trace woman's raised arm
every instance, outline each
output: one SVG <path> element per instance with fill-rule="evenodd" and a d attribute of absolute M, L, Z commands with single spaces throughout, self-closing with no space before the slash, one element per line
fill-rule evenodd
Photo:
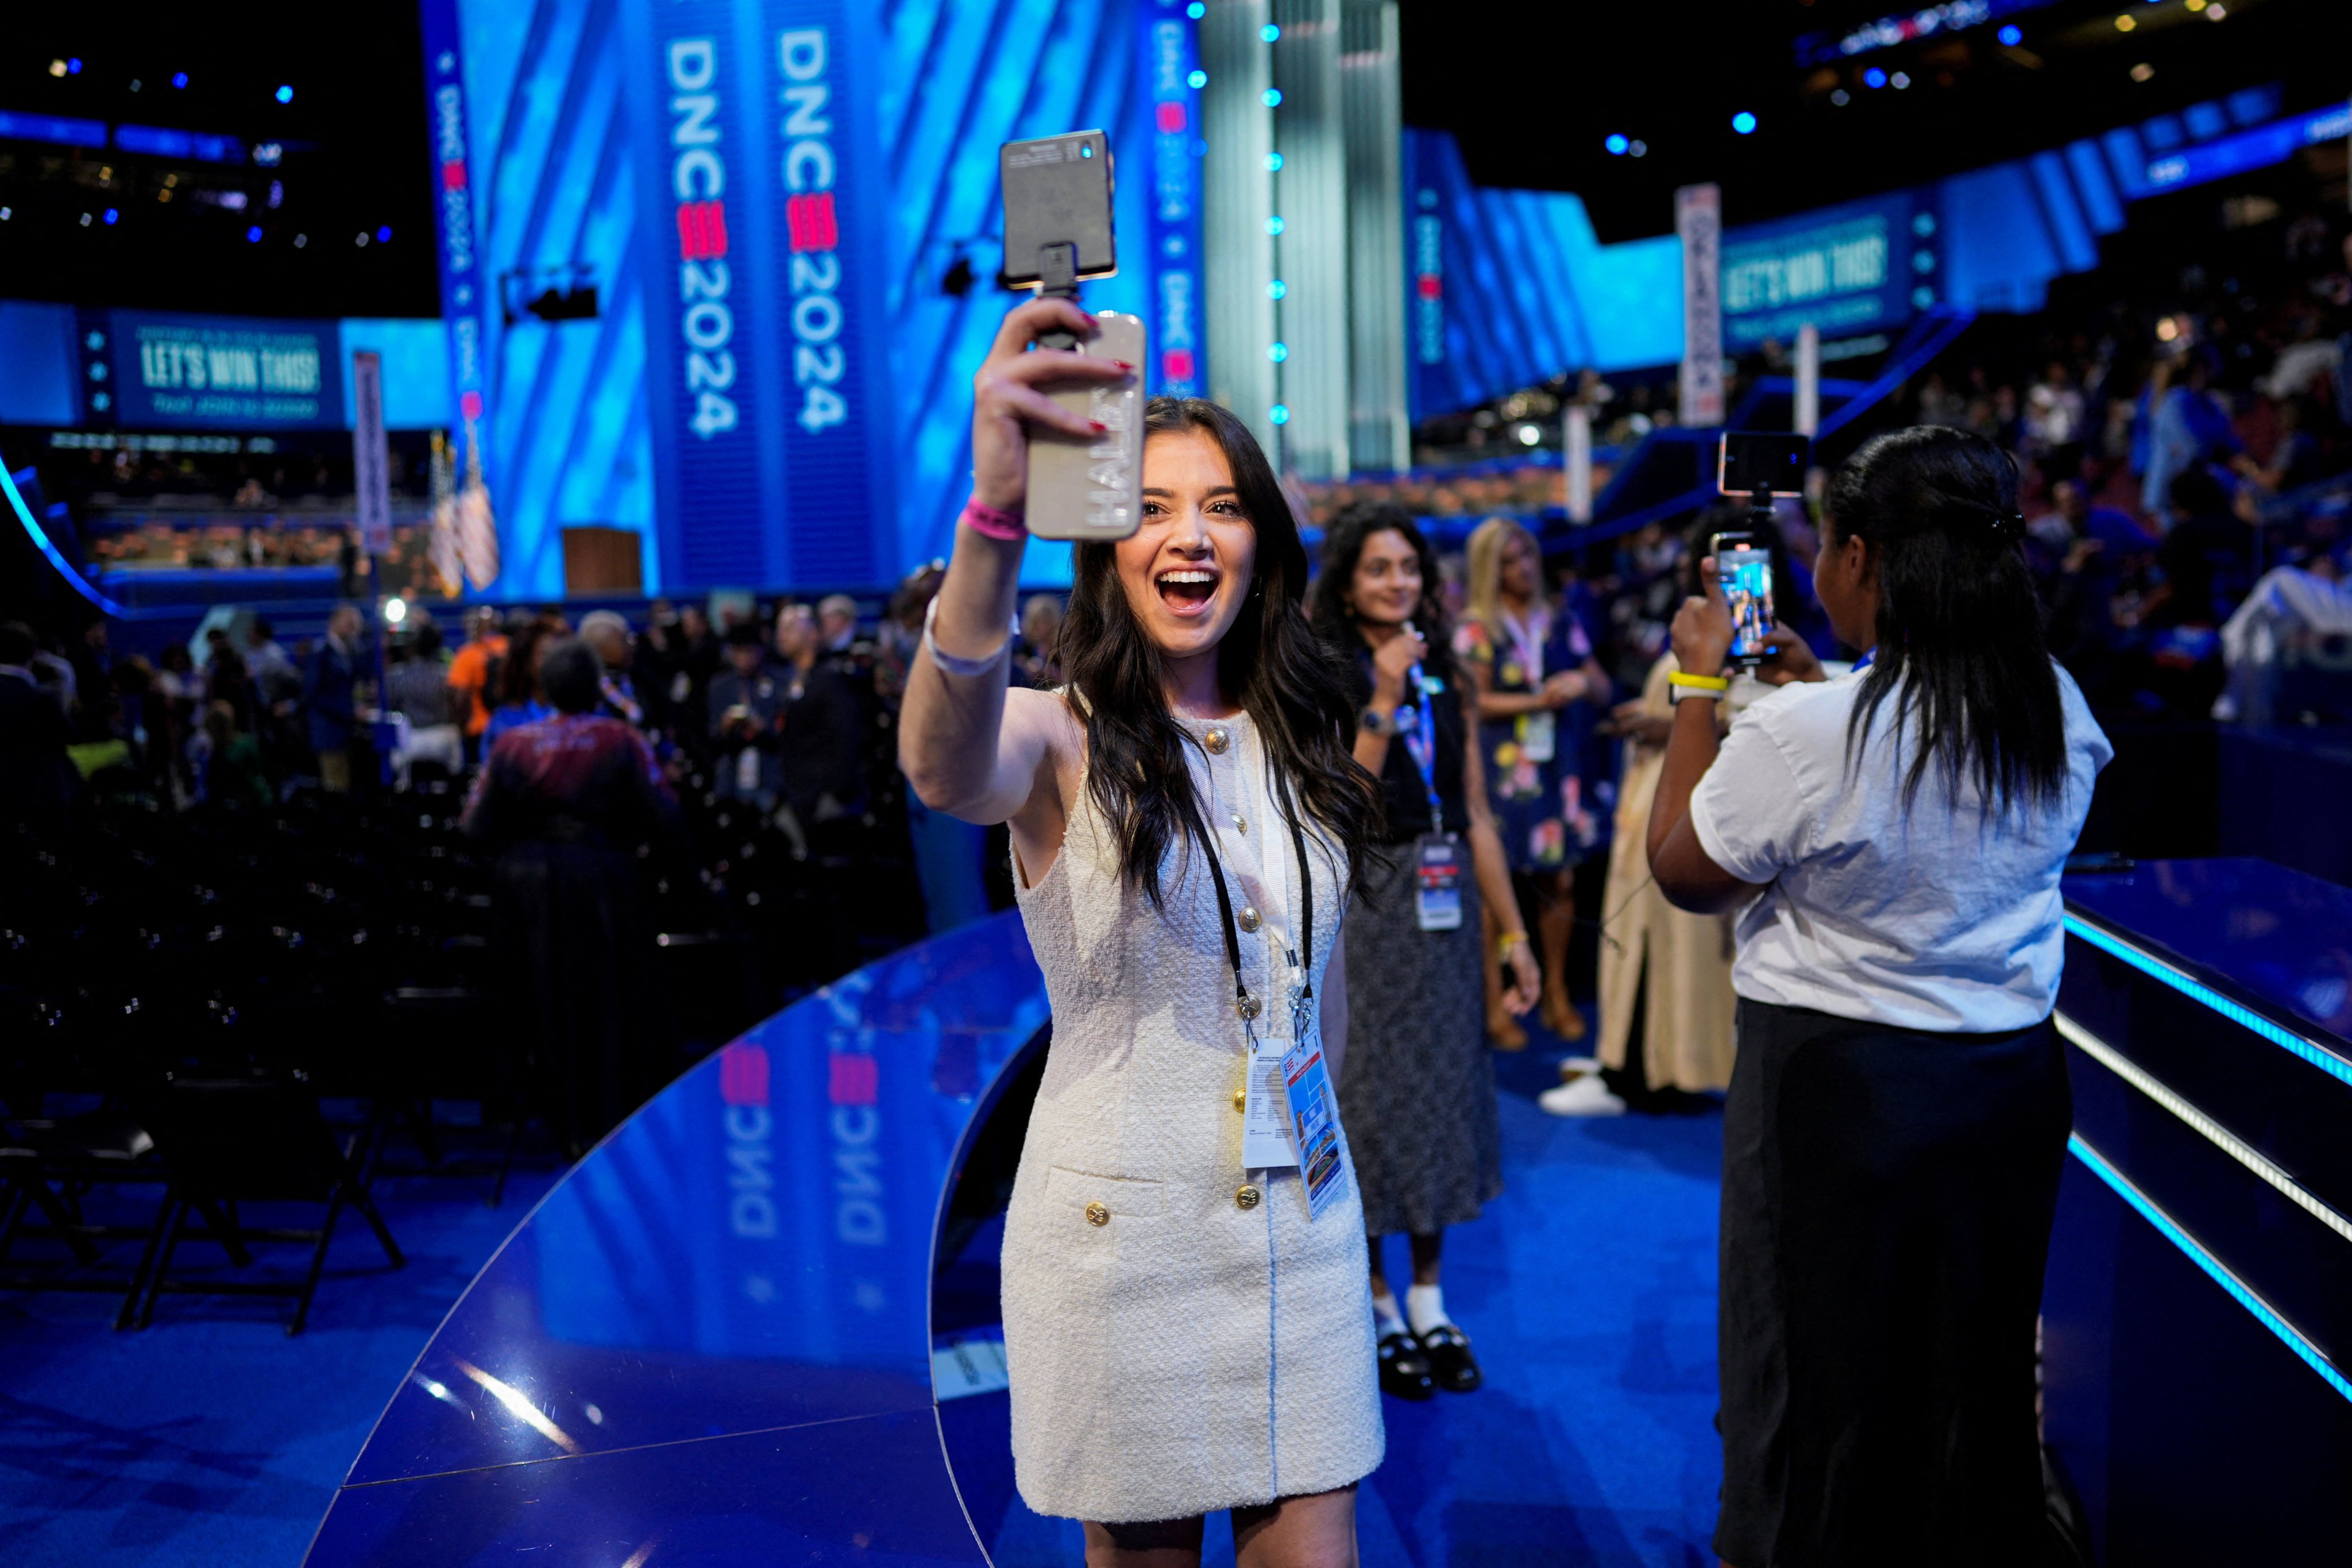
<path fill-rule="evenodd" d="M 930 640 L 951 665 L 983 667 L 976 673 L 955 674 L 924 649 L 911 668 L 899 725 L 899 763 L 924 804 L 968 821 L 993 825 L 1023 812 L 1048 768 L 1054 734 L 1067 722 L 1059 703 L 1037 692 L 1008 690 L 1006 668 L 1024 535 L 1000 538 L 974 528 L 969 512 L 957 527 L 951 558 L 932 610 Z M 973 500 L 977 507 L 1019 518 L 1026 501 L 1026 439 L 1030 426 L 1086 438 L 1101 427 L 1054 402 L 1040 387 L 1059 383 L 1113 382 L 1134 371 L 1118 362 L 1030 345 L 1043 333 L 1058 331 L 1092 335 L 1094 321 L 1072 301 L 1045 298 L 1011 310 L 974 380 Z"/>

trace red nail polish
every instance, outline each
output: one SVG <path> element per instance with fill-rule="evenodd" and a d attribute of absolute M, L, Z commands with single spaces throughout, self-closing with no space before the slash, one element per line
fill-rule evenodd
<path fill-rule="evenodd" d="M 1122 360 L 1117 360 L 1113 362 L 1122 372 L 1131 372 L 1135 367 L 1132 363 Z"/>
<path fill-rule="evenodd" d="M 1097 420 L 1090 420 L 1089 424 L 1093 430 L 1098 434 L 1107 432 L 1108 427 L 1105 423 Z"/>

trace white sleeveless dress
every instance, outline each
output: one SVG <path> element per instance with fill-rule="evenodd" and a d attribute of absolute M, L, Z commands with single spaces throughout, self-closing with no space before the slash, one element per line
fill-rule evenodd
<path fill-rule="evenodd" d="M 1244 1083 L 1246 1044 L 1207 858 L 1173 850 L 1163 868 L 1164 910 L 1122 885 L 1115 842 L 1082 788 L 1059 857 L 1034 889 L 1014 865 L 1022 912 L 1052 1004 L 1053 1037 L 1008 1212 L 1003 1258 L 1003 1295 L 1017 1487 L 1036 1512 L 1108 1523 L 1169 1520 L 1339 1489 L 1377 1468 L 1384 1451 L 1361 1206 L 1349 1164 L 1339 1201 L 1312 1222 L 1297 1170 L 1244 1172 L 1237 1091 Z M 1288 1035 L 1286 972 L 1277 942 L 1297 941 L 1290 915 L 1299 875 L 1290 833 L 1265 799 L 1265 754 L 1248 718 L 1183 723 L 1197 739 L 1220 731 L 1225 749 L 1193 752 L 1192 771 L 1238 918 L 1249 907 L 1264 916 L 1259 931 L 1237 932 L 1249 989 L 1265 1004 L 1258 1027 Z M 1345 907 L 1344 860 L 1327 838 L 1308 833 L 1314 900 L 1312 973 L 1318 986 Z M 1251 1208 L 1236 1201 L 1245 1182 L 1263 1195 Z"/>

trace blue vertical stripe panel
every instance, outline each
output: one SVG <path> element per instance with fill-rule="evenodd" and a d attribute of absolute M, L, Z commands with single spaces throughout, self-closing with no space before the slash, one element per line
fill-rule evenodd
<path fill-rule="evenodd" d="M 549 286 L 593 285 L 599 296 L 597 318 L 551 324 L 523 313 L 509 327 L 498 307 L 486 312 L 493 504 L 501 526 L 501 596 L 552 595 L 563 590 L 562 528 L 582 524 L 652 531 L 655 518 L 651 439 L 646 407 L 645 290 L 636 257 L 636 184 L 624 80 L 626 65 L 614 0 L 537 0 L 530 5 L 461 0 L 484 281 L 501 289 L 501 305 L 515 306 Z"/>
<path fill-rule="evenodd" d="M 2120 231 L 2125 220 L 2122 202 L 2097 142 L 2086 139 L 2069 144 L 2064 152 L 2068 168 L 2084 205 L 2085 216 L 2094 233 L 2102 237 Z"/>
<path fill-rule="evenodd" d="M 2063 157 L 2058 153 L 2045 151 L 2026 161 L 2033 190 L 2040 199 L 2045 224 L 2065 272 L 2086 271 L 2097 265 L 2097 243 L 2070 180 Z"/>
<path fill-rule="evenodd" d="M 1943 295 L 1947 302 L 1969 310 L 2029 311 L 2041 307 L 2049 279 L 2062 271 L 2061 261 L 2029 177 L 2013 163 L 1948 177 L 1938 184 L 1939 232 L 1943 240 Z"/>
<path fill-rule="evenodd" d="M 2150 152 L 2135 129 L 2127 127 L 2107 132 L 2099 140 L 2106 153 L 2109 167 L 2118 188 L 2126 201 L 2138 199 L 2149 194 L 2152 188 L 2146 178 Z"/>
<path fill-rule="evenodd" d="M 969 384 L 1006 310 L 1020 300 L 992 286 L 1003 256 L 996 151 L 1001 142 L 1096 127 L 1109 134 L 1118 179 L 1116 220 L 1122 246 L 1120 276 L 1085 285 L 1087 308 L 1148 315 L 1150 258 L 1138 250 L 1146 229 L 1153 131 L 1135 79 L 1139 16 L 1155 0 L 900 0 L 883 11 L 881 138 L 894 188 L 890 295 L 900 437 L 898 571 L 946 553 L 970 480 Z M 1024 574 L 1034 582 L 1066 581 L 1067 552 L 1033 544 Z M 962 300 L 947 296 L 940 283 L 960 254 L 970 261 L 976 282 Z"/>

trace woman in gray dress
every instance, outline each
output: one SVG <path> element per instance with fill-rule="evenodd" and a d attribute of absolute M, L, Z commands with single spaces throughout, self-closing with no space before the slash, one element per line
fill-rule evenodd
<path fill-rule="evenodd" d="M 1339 1091 L 1366 1216 L 1381 1387 L 1404 1398 L 1429 1398 L 1434 1386 L 1468 1393 L 1483 1381 L 1466 1334 L 1446 1315 L 1439 1280 L 1444 1227 L 1471 1220 L 1501 1190 L 1499 1130 L 1491 1063 L 1484 1039 L 1483 908 L 1498 911 L 1500 953 L 1511 977 L 1505 1004 L 1515 1016 L 1532 1006 L 1541 984 L 1487 795 L 1478 747 L 1465 745 L 1463 689 L 1452 667 L 1433 552 L 1408 514 L 1391 505 L 1361 502 L 1344 510 L 1328 529 L 1313 613 L 1318 633 L 1353 659 L 1360 710 L 1352 754 L 1381 780 L 1386 805 L 1382 847 L 1370 855 L 1344 926 L 1351 977 L 1348 1063 Z M 1409 1237 L 1414 1277 L 1402 1312 L 1382 1270 L 1381 1237 L 1402 1231 Z"/>

